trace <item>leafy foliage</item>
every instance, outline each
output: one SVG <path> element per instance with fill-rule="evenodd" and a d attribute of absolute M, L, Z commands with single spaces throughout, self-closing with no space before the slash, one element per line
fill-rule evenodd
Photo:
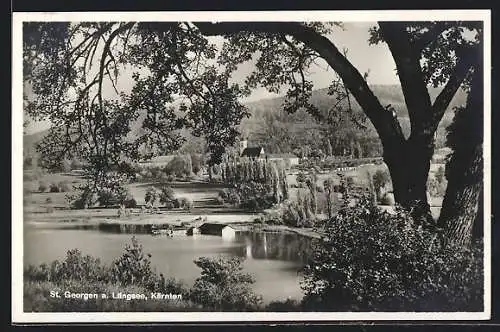
<path fill-rule="evenodd" d="M 144 199 L 147 205 L 154 205 L 159 196 L 159 194 L 156 188 L 152 186 L 146 191 L 145 196 L 145 198 Z"/>
<path fill-rule="evenodd" d="M 39 192 L 43 192 L 42 193 L 46 191 L 48 188 L 47 184 L 43 181 L 39 181 L 39 185 L 38 188 Z"/>
<path fill-rule="evenodd" d="M 200 304 L 204 307 L 214 310 L 244 311 L 251 310 L 255 310 L 260 305 L 262 301 L 261 297 L 254 294 L 249 286 L 255 281 L 251 275 L 242 272 L 242 260 L 236 257 L 228 258 L 221 257 L 213 258 L 201 257 L 193 262 L 202 269 L 201 276 L 197 278 L 190 292 L 190 299 L 194 302 Z"/>
<path fill-rule="evenodd" d="M 27 101 L 27 112 L 35 120 L 50 120 L 54 125 L 38 147 L 44 166 L 48 168 L 56 167 L 59 160 L 76 155 L 86 161 L 90 167 L 106 173 L 123 162 L 135 161 L 178 149 L 183 141 L 178 130 L 185 127 L 191 128 L 194 135 L 206 137 L 214 160 L 219 159 L 225 145 L 231 143 L 239 133 L 234 127 L 246 114 L 245 108 L 238 102 L 238 98 L 246 93 L 237 85 L 228 83 L 229 73 L 223 69 L 219 71 L 209 63 L 217 57 L 214 47 L 187 23 L 119 23 L 115 22 L 99 23 L 38 23 L 24 24 L 23 39 L 25 78 L 35 97 Z M 133 68 L 132 78 L 135 84 L 130 92 L 120 91 L 117 82 L 125 67 Z M 102 92 L 105 85 L 111 86 L 116 92 L 115 96 L 109 97 Z M 184 101 L 175 107 L 170 105 L 179 94 Z M 143 124 L 138 131 L 132 132 L 132 124 L 138 122 Z M 102 176 L 94 176 L 93 181 L 98 182 L 102 180 Z"/>
<path fill-rule="evenodd" d="M 46 295 L 51 291 L 59 291 L 60 296 L 65 291 L 71 291 L 75 293 L 106 294 L 110 296 L 112 292 L 116 293 L 121 292 L 127 294 L 145 294 L 149 297 L 150 292 L 157 292 L 179 294 L 186 299 L 188 292 L 184 285 L 172 278 L 165 278 L 162 274 L 157 275 L 151 267 L 150 255 L 144 254 L 142 246 L 133 238 L 131 244 L 127 245 L 123 254 L 113 262 L 111 266 L 102 264 L 99 260 L 88 255 L 84 256 L 78 249 L 70 250 L 63 261 L 53 261 L 50 265 L 44 264 L 36 267 L 31 265 L 24 269 L 24 300 L 25 310 L 34 311 L 46 311 L 65 312 L 78 310 L 83 311 L 180 311 L 190 307 L 189 311 L 200 309 L 187 300 L 163 302 L 136 300 L 111 300 L 91 299 L 83 301 L 81 299 L 53 298 Z"/>
<path fill-rule="evenodd" d="M 305 307 L 314 310 L 358 311 L 482 311 L 482 244 L 478 243 L 470 249 L 451 248 L 443 245 L 438 235 L 415 225 L 410 216 L 403 210 L 399 210 L 393 215 L 378 209 L 371 200 L 364 198 L 353 206 L 345 205 L 334 218 L 330 219 L 324 231 L 324 237 L 316 242 L 312 256 L 304 271 L 304 282 L 302 286 L 305 292 L 303 303 Z"/>
<path fill-rule="evenodd" d="M 187 177 L 191 176 L 193 172 L 192 168 L 192 164 L 191 155 L 187 154 L 185 155 L 176 155 L 165 167 L 164 172 L 168 175 L 172 175 L 178 178 Z"/>
<path fill-rule="evenodd" d="M 49 192 L 54 193 L 58 193 L 60 191 L 59 186 L 55 183 L 51 183 L 50 185 Z"/>
<path fill-rule="evenodd" d="M 173 201 L 175 199 L 175 195 L 174 191 L 171 187 L 167 186 L 163 186 L 160 190 L 159 196 L 159 200 L 161 204 L 166 204 Z"/>
<path fill-rule="evenodd" d="M 112 269 L 112 274 L 114 281 L 124 286 L 133 285 L 142 285 L 148 288 L 153 288 L 157 277 L 151 265 L 150 256 L 152 255 L 143 253 L 143 248 L 141 244 L 139 244 L 136 238 L 132 236 L 132 240 L 131 244 L 127 244 L 123 253 L 120 257 L 113 262 Z"/>

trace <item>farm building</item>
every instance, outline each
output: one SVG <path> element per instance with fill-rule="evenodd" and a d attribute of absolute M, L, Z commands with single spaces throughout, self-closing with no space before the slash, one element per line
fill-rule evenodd
<path fill-rule="evenodd" d="M 263 148 L 261 147 L 250 147 L 244 149 L 241 154 L 241 157 L 245 157 L 253 159 L 264 159 L 265 157 L 265 153 Z"/>
<path fill-rule="evenodd" d="M 252 159 L 275 161 L 283 161 L 290 166 L 299 165 L 299 158 L 291 153 L 279 154 L 266 154 L 264 148 L 259 146 L 255 147 L 248 147 L 248 141 L 243 139 L 240 143 L 240 157 L 244 157 Z"/>
<path fill-rule="evenodd" d="M 298 165 L 299 163 L 299 159 L 296 155 L 288 153 L 286 154 L 270 154 L 266 156 L 266 159 L 270 161 L 283 161 L 291 166 Z"/>
<path fill-rule="evenodd" d="M 240 157 L 245 157 L 253 159 L 264 159 L 265 155 L 265 153 L 263 147 L 248 147 L 248 142 L 247 140 L 243 140 L 239 142 L 240 148 Z"/>
<path fill-rule="evenodd" d="M 188 235 L 200 234 L 205 235 L 211 235 L 222 236 L 223 239 L 233 239 L 240 230 L 233 226 L 219 223 L 205 223 L 197 227 L 191 227 L 188 231 Z"/>

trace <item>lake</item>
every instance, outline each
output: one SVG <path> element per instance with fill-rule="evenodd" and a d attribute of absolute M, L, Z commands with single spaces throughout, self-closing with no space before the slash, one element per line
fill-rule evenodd
<path fill-rule="evenodd" d="M 236 237 L 230 240 L 217 236 L 206 235 L 166 237 L 147 234 L 134 234 L 145 251 L 152 255 L 151 260 L 157 272 L 183 281 L 186 285 L 191 286 L 202 271 L 192 261 L 199 257 L 214 257 L 220 255 L 245 257 L 244 270 L 255 277 L 253 288 L 256 293 L 262 295 L 265 302 L 290 298 L 300 300 L 303 295 L 300 285 L 300 277 L 298 272 L 303 265 L 311 246 L 310 239 L 296 234 L 270 233 L 237 233 Z M 85 254 L 100 258 L 102 262 L 109 264 L 122 253 L 126 245 L 131 242 L 132 234 L 105 232 L 95 229 L 81 229 L 70 225 L 48 224 L 40 228 L 27 224 L 24 231 L 24 265 L 48 263 L 56 259 L 63 259 L 68 250 L 76 248 Z"/>

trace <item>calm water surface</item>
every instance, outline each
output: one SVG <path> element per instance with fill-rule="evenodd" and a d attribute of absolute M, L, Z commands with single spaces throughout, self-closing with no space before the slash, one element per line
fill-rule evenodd
<path fill-rule="evenodd" d="M 202 256 L 212 257 L 221 255 L 245 257 L 244 270 L 252 274 L 256 281 L 253 287 L 255 292 L 262 295 L 265 302 L 290 298 L 300 300 L 302 296 L 298 271 L 303 265 L 304 260 L 310 247 L 310 240 L 295 234 L 263 233 L 245 233 L 237 235 L 235 239 L 228 240 L 218 236 L 203 235 L 191 236 L 175 236 L 171 238 L 162 236 L 154 236 L 147 234 L 134 234 L 143 247 L 146 253 L 150 253 L 152 262 L 157 271 L 180 280 L 190 287 L 201 271 L 192 261 Z M 24 265 L 48 263 L 56 259 L 63 259 L 68 250 L 77 248 L 84 254 L 88 254 L 100 258 L 102 262 L 109 263 L 114 259 L 120 256 L 126 245 L 131 242 L 132 234 L 113 233 L 90 229 L 64 229 L 53 227 L 35 227 L 26 225 L 24 233 Z"/>

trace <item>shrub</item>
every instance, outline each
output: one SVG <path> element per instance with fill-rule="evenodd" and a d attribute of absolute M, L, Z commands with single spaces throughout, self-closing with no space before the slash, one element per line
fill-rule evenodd
<path fill-rule="evenodd" d="M 180 198 L 180 202 L 179 207 L 183 209 L 183 210 L 190 211 L 193 207 L 193 201 L 188 198 Z"/>
<path fill-rule="evenodd" d="M 101 264 L 100 260 L 88 255 L 84 257 L 78 249 L 68 250 L 64 261 L 55 260 L 50 265 L 44 264 L 37 267 L 30 265 L 24 269 L 24 274 L 25 278 L 34 281 L 49 281 L 58 283 L 66 280 L 105 281 L 109 280 L 109 270 Z"/>
<path fill-rule="evenodd" d="M 146 204 L 153 205 L 157 201 L 159 194 L 155 187 L 152 186 L 146 191 L 145 196 L 145 200 Z"/>
<path fill-rule="evenodd" d="M 261 217 L 257 218 L 256 219 L 257 222 L 266 224 L 271 225 L 280 225 L 284 224 L 282 214 L 279 212 L 273 211 L 271 212 L 267 212 L 263 215 Z"/>
<path fill-rule="evenodd" d="M 46 191 L 48 188 L 47 184 L 45 182 L 41 181 L 39 181 L 39 185 L 38 188 L 39 192 L 43 192 L 42 193 Z"/>
<path fill-rule="evenodd" d="M 202 269 L 201 276 L 197 278 L 190 292 L 190 298 L 193 302 L 214 310 L 244 311 L 249 310 L 256 310 L 262 302 L 262 298 L 253 293 L 250 286 L 254 281 L 252 276 L 242 272 L 242 261 L 239 257 L 225 258 L 222 257 L 214 258 L 201 257 L 193 262 Z"/>
<path fill-rule="evenodd" d="M 173 189 L 169 186 L 163 186 L 160 190 L 159 196 L 159 200 L 161 204 L 165 204 L 174 200 L 175 198 L 175 194 Z"/>
<path fill-rule="evenodd" d="M 252 182 L 248 183 L 243 183 L 238 185 L 236 190 L 240 199 L 240 207 L 254 211 L 262 209 L 266 209 L 271 207 L 277 202 L 273 189 L 270 185 L 259 183 Z"/>
<path fill-rule="evenodd" d="M 240 206 L 241 202 L 241 198 L 239 193 L 237 189 L 231 188 L 226 188 L 220 191 L 219 192 L 218 197 L 218 201 L 223 204 L 226 204 L 232 206 Z"/>
<path fill-rule="evenodd" d="M 127 194 L 123 202 L 124 207 L 127 208 L 136 208 L 137 206 L 137 202 L 133 196 L 130 192 L 127 192 Z"/>
<path fill-rule="evenodd" d="M 118 185 L 112 188 L 106 187 L 101 189 L 98 193 L 98 202 L 100 206 L 104 206 L 117 205 L 122 204 L 126 200 L 128 193 L 125 187 L 121 185 Z"/>
<path fill-rule="evenodd" d="M 309 227 L 313 226 L 315 219 L 306 203 L 306 198 L 305 198 L 295 202 L 288 202 L 282 206 L 282 219 L 284 224 L 291 227 Z M 306 197 L 309 197 L 307 194 Z"/>
<path fill-rule="evenodd" d="M 445 247 L 442 243 L 438 232 L 424 229 L 414 223 L 409 214 L 402 210 L 397 210 L 396 215 L 379 210 L 369 198 L 363 198 L 354 206 L 345 206 L 326 224 L 324 238 L 315 242 L 310 260 L 304 270 L 304 280 L 302 287 L 305 293 L 303 304 L 308 310 L 334 311 L 482 311 L 482 246 L 478 243 L 471 249 Z"/>
<path fill-rule="evenodd" d="M 71 190 L 71 189 L 70 185 L 68 181 L 60 181 L 58 185 L 60 193 L 61 192 L 67 192 Z"/>
<path fill-rule="evenodd" d="M 192 167 L 192 171 L 194 174 L 198 174 L 200 172 L 203 165 L 203 156 L 202 154 L 192 153 L 191 155 Z"/>
<path fill-rule="evenodd" d="M 138 243 L 138 242 L 134 235 L 132 238 L 131 244 L 127 244 L 124 251 L 121 256 L 113 261 L 111 271 L 111 280 L 124 286 L 135 285 L 143 286 L 149 289 L 154 289 L 154 286 L 157 281 L 157 277 L 151 265 L 151 255 L 144 253 L 142 245 Z"/>
<path fill-rule="evenodd" d="M 438 182 L 438 180 L 434 177 L 429 176 L 428 180 L 427 181 L 427 189 L 430 195 L 434 197 L 440 197 L 444 196 L 446 189 L 446 185 L 443 180 L 443 182 Z"/>
<path fill-rule="evenodd" d="M 178 208 L 179 204 L 178 206 L 178 201 L 179 200 L 175 199 L 172 201 L 167 201 L 164 205 L 164 207 L 168 210 L 170 210 L 174 208 Z"/>
<path fill-rule="evenodd" d="M 350 176 L 349 176 L 345 178 L 346 184 L 349 187 L 353 186 L 355 181 L 354 182 L 354 178 Z"/>
<path fill-rule="evenodd" d="M 298 182 L 299 184 L 305 182 L 307 178 L 306 174 L 302 172 L 299 172 L 296 177 L 297 184 Z"/>
<path fill-rule="evenodd" d="M 58 185 L 54 183 L 51 183 L 49 191 L 52 193 L 55 193 L 60 192 L 60 189 Z"/>
<path fill-rule="evenodd" d="M 443 166 L 439 166 L 435 174 L 435 178 L 438 183 L 440 184 L 444 182 L 445 178 L 445 171 Z"/>
<path fill-rule="evenodd" d="M 374 189 L 378 192 L 380 192 L 380 189 L 390 182 L 390 176 L 388 172 L 380 169 L 378 169 L 373 175 L 372 177 Z"/>
<path fill-rule="evenodd" d="M 128 245 L 121 257 L 115 260 L 111 266 L 101 264 L 100 260 L 88 255 L 84 256 L 76 249 L 68 251 L 64 260 L 38 266 L 27 266 L 24 270 L 24 309 L 30 311 L 145 311 L 180 311 L 179 308 L 195 307 L 184 299 L 188 299 L 188 292 L 182 283 L 172 278 L 165 278 L 162 274 L 158 275 L 152 270 L 150 262 L 150 255 L 145 255 L 142 248 L 133 237 L 132 244 Z M 157 292 L 179 294 L 183 296 L 183 300 L 164 302 L 135 300 L 127 301 L 110 301 L 71 299 L 59 299 L 46 296 L 52 290 L 61 292 L 68 290 L 85 293 L 109 294 L 120 292 L 128 294 L 148 294 L 148 292 Z"/>
<path fill-rule="evenodd" d="M 266 307 L 266 311 L 273 312 L 293 312 L 302 311 L 300 302 L 297 301 L 292 299 L 286 299 L 288 300 L 280 301 L 273 301 L 269 303 Z"/>
<path fill-rule="evenodd" d="M 181 206 L 181 200 L 180 198 L 176 198 L 171 201 L 168 202 L 172 203 L 172 208 L 180 208 Z"/>
<path fill-rule="evenodd" d="M 173 175 L 178 178 L 181 178 L 187 176 L 191 176 L 192 172 L 192 161 L 190 155 L 177 155 L 165 166 L 164 171 L 167 175 Z"/>
<path fill-rule="evenodd" d="M 77 193 L 73 195 L 68 195 L 67 198 L 70 202 L 70 207 L 73 209 L 85 209 L 92 206 L 96 204 L 98 200 L 98 195 L 94 191 L 91 186 L 87 184 L 77 188 Z"/>

